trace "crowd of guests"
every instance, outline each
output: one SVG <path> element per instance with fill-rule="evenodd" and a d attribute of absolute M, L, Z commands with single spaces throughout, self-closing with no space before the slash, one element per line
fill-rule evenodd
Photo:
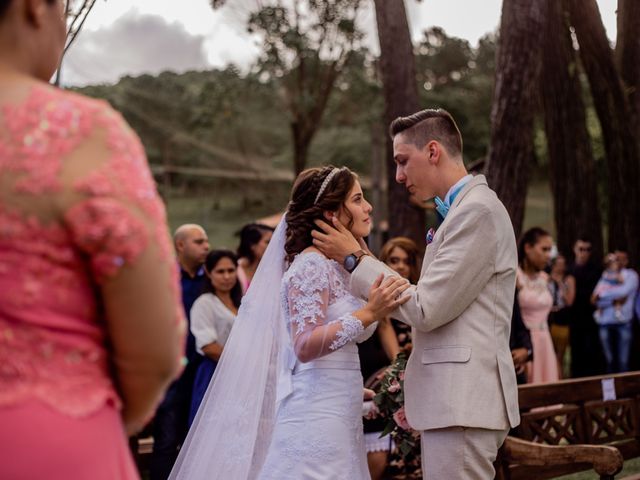
<path fill-rule="evenodd" d="M 170 387 L 153 420 L 152 429 L 154 444 L 150 468 L 150 479 L 167 479 L 180 448 L 197 413 L 233 325 L 243 296 L 250 284 L 273 233 L 273 228 L 262 224 L 251 223 L 245 226 L 239 232 L 239 244 L 236 252 L 224 249 L 211 249 L 206 231 L 199 225 L 189 224 L 180 226 L 173 236 L 180 272 L 184 310 L 188 319 L 189 329 L 186 351 L 187 365 L 182 374 Z M 410 348 L 411 340 L 410 326 L 386 317 L 378 326 L 377 333 L 360 346 L 361 368 L 365 380 L 389 365 L 402 349 Z M 405 278 L 415 283 L 419 277 L 420 252 L 414 241 L 404 237 L 396 237 L 387 242 L 380 251 L 380 259 Z M 379 420 L 365 420 L 364 427 L 369 465 L 373 478 L 381 478 L 387 466 L 393 446 L 389 437 L 379 438 L 384 427 Z"/>
<path fill-rule="evenodd" d="M 518 243 L 519 266 L 517 271 L 511 337 L 512 355 L 519 383 L 539 383 L 556 381 L 562 378 L 621 372 L 629 370 L 634 315 L 639 315 L 638 274 L 628 267 L 628 253 L 621 249 L 607 255 L 602 266 L 591 254 L 592 243 L 586 238 L 580 238 L 575 242 L 572 262 L 565 253 L 556 251 L 551 234 L 538 226 L 524 232 Z M 151 479 L 166 479 L 206 392 L 239 308 L 273 233 L 273 227 L 254 223 L 242 227 L 237 251 L 211 249 L 206 232 L 199 225 L 183 225 L 176 230 L 174 240 L 181 276 L 184 309 L 190 325 L 186 355 L 188 363 L 181 376 L 171 385 L 153 420 L 154 448 L 151 465 Z M 411 348 L 411 328 L 397 320 L 386 318 L 378 324 L 377 333 L 358 347 L 364 381 L 373 379 L 403 351 Z M 388 241 L 378 255 L 390 268 L 414 284 L 419 279 L 421 251 L 410 238 L 396 237 Z M 382 418 L 368 418 L 363 421 L 369 469 L 373 480 L 382 478 L 393 458 L 394 446 L 389 436 L 379 438 L 385 425 Z"/>
<path fill-rule="evenodd" d="M 632 357 L 634 318 L 640 318 L 640 297 L 638 293 L 638 273 L 629 266 L 628 252 L 622 248 L 607 254 L 602 262 L 592 257 L 592 242 L 585 236 L 574 241 L 573 260 L 570 264 L 565 253 L 555 251 L 551 234 L 538 227 L 534 227 L 525 232 L 519 242 L 519 264 L 511 341 L 512 352 L 521 383 L 545 383 L 568 377 L 579 377 L 629 371 Z M 523 355 L 526 350 L 526 360 Z"/>
<path fill-rule="evenodd" d="M 273 228 L 262 224 L 250 223 L 239 231 L 239 245 L 236 252 L 225 249 L 211 249 L 207 234 L 201 226 L 193 224 L 182 225 L 175 231 L 174 242 L 180 273 L 184 311 L 189 324 L 186 352 L 187 365 L 182 374 L 169 388 L 153 419 L 151 432 L 154 438 L 154 444 L 150 467 L 150 479 L 155 480 L 168 478 L 181 446 L 198 411 L 232 328 L 242 297 L 247 290 L 273 233 Z"/>

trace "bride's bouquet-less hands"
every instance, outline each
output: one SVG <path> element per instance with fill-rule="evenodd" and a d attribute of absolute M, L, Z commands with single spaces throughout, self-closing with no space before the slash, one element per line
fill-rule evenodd
<path fill-rule="evenodd" d="M 404 375 L 409 352 L 402 351 L 384 373 L 377 388 L 378 392 L 374 399 L 377 410 L 377 415 L 386 419 L 386 425 L 381 437 L 390 434 L 394 441 L 404 465 L 397 465 L 406 472 L 420 467 L 420 433 L 410 427 L 406 419 L 404 403 Z"/>

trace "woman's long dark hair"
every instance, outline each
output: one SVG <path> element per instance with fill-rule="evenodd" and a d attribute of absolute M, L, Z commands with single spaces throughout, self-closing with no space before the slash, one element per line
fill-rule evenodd
<path fill-rule="evenodd" d="M 238 260 L 235 254 L 229 250 L 217 249 L 219 250 L 213 250 L 209 252 L 204 263 L 206 271 L 210 274 L 215 268 L 221 259 L 226 258 L 230 259 L 237 269 L 238 264 Z M 242 288 L 239 280 L 237 279 L 230 293 L 231 299 L 236 308 L 240 307 L 242 296 Z M 217 295 L 210 279 L 204 283 L 202 293 L 210 293 Z"/>
<path fill-rule="evenodd" d="M 285 248 L 287 259 L 290 263 L 296 255 L 308 247 L 312 245 L 312 239 L 311 232 L 318 229 L 314 222 L 317 219 L 327 220 L 323 217 L 325 212 L 337 212 L 344 204 L 356 181 L 356 175 L 346 167 L 340 168 L 327 185 L 317 202 L 315 200 L 325 179 L 337 167 L 327 166 L 327 167 L 307 169 L 299 174 L 294 184 L 286 218 L 287 222 L 287 228 Z M 351 214 L 346 211 L 347 217 Z"/>
<path fill-rule="evenodd" d="M 239 232 L 240 242 L 237 252 L 238 258 L 245 258 L 252 264 L 256 259 L 252 247 L 259 243 L 264 235 L 269 232 L 273 232 L 275 230 L 271 227 L 263 224 L 253 223 L 244 226 Z"/>

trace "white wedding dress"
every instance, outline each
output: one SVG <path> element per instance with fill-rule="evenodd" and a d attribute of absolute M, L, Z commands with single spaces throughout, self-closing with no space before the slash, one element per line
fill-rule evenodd
<path fill-rule="evenodd" d="M 354 480 L 369 479 L 363 436 L 362 417 L 362 398 L 363 380 L 361 374 L 356 340 L 362 341 L 374 328 L 363 332 L 362 323 L 351 314 L 364 304 L 350 294 L 347 288 L 348 274 L 339 264 L 317 253 L 310 252 L 298 255 L 283 278 L 282 291 L 283 311 L 288 327 L 295 337 L 294 350 L 299 351 L 307 346 L 313 331 L 317 338 L 322 329 L 335 330 L 335 322 L 342 324 L 334 335 L 322 333 L 322 344 L 313 346 L 329 353 L 306 363 L 294 359 L 291 394 L 283 401 L 277 414 L 275 427 L 266 460 L 258 478 L 266 480 L 300 479 L 317 480 L 344 479 Z"/>
<path fill-rule="evenodd" d="M 315 252 L 299 253 L 288 268 L 285 260 L 286 222 L 284 218 L 273 235 L 248 291 L 243 300 L 219 363 L 170 476 L 170 480 L 369 480 L 362 430 L 362 406 L 363 382 L 359 367 L 356 341 L 362 341 L 374 332 L 375 324 L 364 330 L 361 322 L 351 314 L 364 305 L 348 292 L 349 275 L 339 264 Z"/>

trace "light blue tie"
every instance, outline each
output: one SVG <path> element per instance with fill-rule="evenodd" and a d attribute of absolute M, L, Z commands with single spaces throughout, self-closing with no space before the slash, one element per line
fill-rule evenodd
<path fill-rule="evenodd" d="M 457 187 L 449 196 L 449 201 L 447 202 L 442 201 L 438 196 L 434 197 L 436 211 L 442 223 L 446 217 L 449 211 L 451 206 L 455 200 L 457 196 L 466 184 L 466 181 L 464 184 Z"/>
<path fill-rule="evenodd" d="M 436 196 L 434 199 L 436 211 L 441 222 L 444 221 L 445 218 L 449 210 L 449 206 L 438 197 Z"/>

